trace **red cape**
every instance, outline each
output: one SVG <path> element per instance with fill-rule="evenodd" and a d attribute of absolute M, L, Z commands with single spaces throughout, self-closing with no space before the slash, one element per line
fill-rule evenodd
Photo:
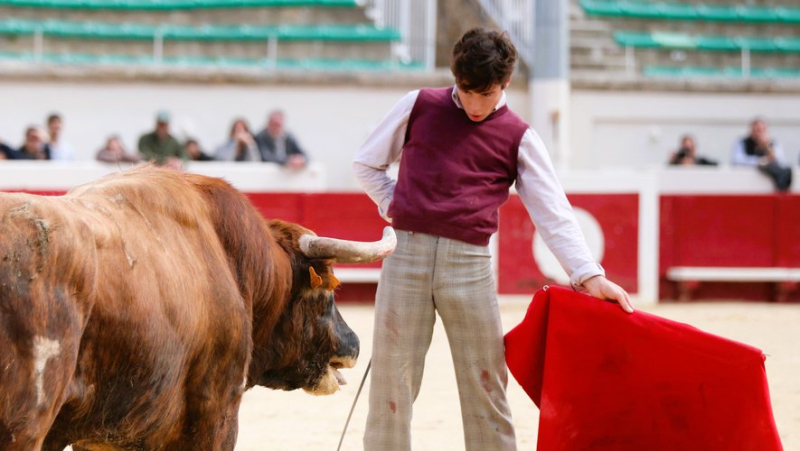
<path fill-rule="evenodd" d="M 558 287 L 551 287 L 536 294 L 523 322 L 505 335 L 507 364 L 512 374 L 540 409 L 538 450 L 572 450 L 595 449 L 618 450 L 782 450 L 772 413 L 762 350 L 703 332 L 693 327 L 640 312 L 626 314 L 616 305 Z"/>

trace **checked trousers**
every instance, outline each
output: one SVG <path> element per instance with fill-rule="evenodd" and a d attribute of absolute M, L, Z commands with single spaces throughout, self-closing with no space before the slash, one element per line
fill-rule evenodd
<path fill-rule="evenodd" d="M 489 248 L 422 233 L 397 231 L 398 244 L 394 253 L 384 262 L 376 300 L 369 407 L 364 446 L 367 451 L 411 450 L 410 427 L 413 403 L 419 393 L 426 354 L 430 346 L 436 314 L 440 316 L 447 334 L 455 369 L 462 414 L 466 450 L 472 451 L 515 450 L 516 442 L 510 411 L 506 400 L 507 372 L 504 356 L 503 336 Z"/>

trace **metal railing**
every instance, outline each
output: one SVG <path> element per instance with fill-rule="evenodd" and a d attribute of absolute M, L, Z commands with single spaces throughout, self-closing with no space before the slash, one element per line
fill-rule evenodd
<path fill-rule="evenodd" d="M 496 22 L 499 27 L 508 32 L 518 51 L 521 59 L 530 69 L 534 65 L 534 46 L 535 12 L 536 0 L 480 0 L 481 5 L 492 20 Z"/>
<path fill-rule="evenodd" d="M 401 42 L 394 44 L 393 54 L 404 63 L 422 63 L 427 70 L 433 70 L 435 66 L 437 13 L 437 2 L 433 0 L 362 0 L 368 14 L 379 28 L 394 28 L 401 34 Z"/>

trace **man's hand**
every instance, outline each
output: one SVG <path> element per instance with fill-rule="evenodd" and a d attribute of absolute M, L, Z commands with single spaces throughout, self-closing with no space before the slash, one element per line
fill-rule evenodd
<path fill-rule="evenodd" d="M 617 302 L 623 310 L 629 313 L 633 313 L 633 307 L 627 292 L 616 284 L 610 281 L 601 275 L 597 275 L 583 282 L 583 287 L 582 293 L 590 295 L 599 299 L 611 300 Z"/>

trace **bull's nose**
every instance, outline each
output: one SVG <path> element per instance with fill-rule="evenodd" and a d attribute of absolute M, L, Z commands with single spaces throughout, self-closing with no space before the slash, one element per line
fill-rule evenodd
<path fill-rule="evenodd" d="M 349 334 L 343 334 L 338 347 L 335 358 L 344 361 L 350 361 L 355 362 L 359 356 L 360 348 L 360 343 L 358 337 L 351 330 Z M 351 366 L 353 365 L 345 367 L 348 368 L 353 367 Z"/>
<path fill-rule="evenodd" d="M 345 359 L 343 360 L 351 359 L 355 362 L 359 355 L 360 349 L 360 342 L 358 337 L 355 333 L 346 323 L 337 309 L 335 315 L 335 333 L 338 340 L 338 346 L 335 354 L 335 358 Z"/>

